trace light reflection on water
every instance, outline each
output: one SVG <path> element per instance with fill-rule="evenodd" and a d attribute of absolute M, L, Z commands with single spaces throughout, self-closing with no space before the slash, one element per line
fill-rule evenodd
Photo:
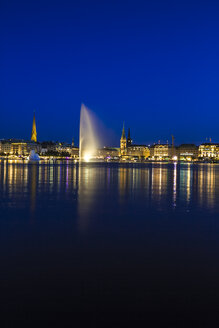
<path fill-rule="evenodd" d="M 117 310 L 124 304 L 124 313 L 134 312 L 138 314 L 141 308 L 144 315 L 159 313 L 159 309 L 169 310 L 171 319 L 174 313 L 180 318 L 186 313 L 205 313 L 210 303 L 218 305 L 218 258 L 219 166 L 212 164 L 144 164 L 87 164 L 77 165 L 62 163 L 55 165 L 24 164 L 0 162 L 0 246 L 3 251 L 0 255 L 2 267 L 1 278 L 4 301 L 0 304 L 6 308 L 7 317 L 16 312 L 17 304 L 24 304 L 23 308 L 37 309 L 38 317 L 40 304 L 42 313 L 50 306 L 48 313 L 58 313 L 60 306 L 64 302 L 63 312 L 66 316 L 66 307 L 72 317 L 72 309 L 78 306 L 79 313 L 89 312 L 94 303 L 95 312 L 99 305 L 106 304 L 109 311 L 108 319 L 113 312 L 115 301 Z M 195 310 L 191 309 L 191 304 L 198 304 Z M 101 283 L 100 294 L 96 283 Z M 215 302 L 211 298 L 215 294 Z M 200 296 L 203 303 L 199 304 Z"/>
<path fill-rule="evenodd" d="M 23 207 L 29 199 L 32 213 L 35 209 L 36 205 L 36 198 L 48 195 L 48 200 L 59 200 L 65 194 L 69 201 L 75 201 L 77 198 L 79 212 L 87 215 L 94 207 L 100 206 L 101 200 L 105 197 L 111 197 L 121 204 L 129 201 L 144 202 L 146 207 L 153 206 L 158 210 L 162 210 L 171 206 L 173 209 L 179 206 L 184 207 L 195 206 L 197 207 L 217 210 L 218 206 L 217 199 L 219 195 L 218 181 L 219 175 L 219 166 L 212 164 L 198 164 L 200 165 L 186 164 L 182 165 L 158 163 L 159 164 L 133 165 L 101 164 L 68 165 L 64 164 L 57 165 L 17 164 L 3 162 L 0 166 L 0 181 L 2 200 L 2 205 L 12 206 Z"/>

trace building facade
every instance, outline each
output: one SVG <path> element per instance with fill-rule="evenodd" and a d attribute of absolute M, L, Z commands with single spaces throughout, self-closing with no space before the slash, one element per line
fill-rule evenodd
<path fill-rule="evenodd" d="M 130 131 L 130 127 L 128 130 L 128 137 L 126 140 L 125 130 L 123 125 L 122 135 L 120 141 L 120 155 L 123 160 L 133 160 L 137 159 L 140 160 L 147 159 L 150 155 L 150 150 L 148 146 L 146 145 L 141 145 L 133 144 L 132 142 Z"/>
<path fill-rule="evenodd" d="M 178 159 L 179 160 L 183 160 L 188 161 L 197 160 L 199 155 L 199 147 L 194 144 L 181 144 L 180 146 L 176 147 L 176 155 Z"/>
<path fill-rule="evenodd" d="M 155 144 L 150 147 L 150 159 L 155 160 L 165 160 L 172 159 L 173 155 L 173 147 L 171 145 L 167 144 Z M 174 150 L 175 152 L 175 147 Z"/>
<path fill-rule="evenodd" d="M 139 159 L 147 159 L 150 155 L 150 150 L 148 146 L 146 145 L 139 145 L 133 144 L 129 146 L 128 146 L 126 151 L 126 155 L 130 158 L 135 158 L 135 157 Z"/>
<path fill-rule="evenodd" d="M 210 143 L 204 143 L 199 146 L 199 157 L 202 159 L 219 159 L 219 144 L 217 143 L 214 144 Z"/>
<path fill-rule="evenodd" d="M 1 140 L 0 143 L 0 150 L 1 154 L 9 156 L 11 155 L 20 156 L 27 156 L 29 155 L 31 150 L 39 151 L 40 147 L 40 145 L 39 144 L 28 141 L 15 139 L 7 139 L 5 140 Z"/>
<path fill-rule="evenodd" d="M 118 159 L 120 154 L 120 150 L 119 148 L 111 147 L 105 147 L 101 149 L 96 150 L 98 151 L 97 152 L 96 156 L 101 159 L 109 159 L 107 160 L 113 159 L 111 160 L 116 159 Z"/>

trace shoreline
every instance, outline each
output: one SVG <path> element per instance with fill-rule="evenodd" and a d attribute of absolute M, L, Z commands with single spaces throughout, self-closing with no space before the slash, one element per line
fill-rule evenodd
<path fill-rule="evenodd" d="M 71 158 L 64 158 L 60 157 L 52 158 L 42 158 L 41 157 L 39 161 L 32 161 L 25 158 L 16 158 L 0 157 L 0 163 L 2 162 L 6 162 L 10 164 L 53 164 L 57 163 L 62 162 L 67 164 L 69 162 L 75 164 L 122 164 L 126 165 L 131 164 L 219 164 L 219 160 L 213 160 L 209 161 L 205 160 L 201 161 L 198 160 L 192 161 L 176 160 L 178 161 L 170 160 L 133 160 L 135 161 L 129 160 L 126 161 L 122 160 L 111 160 L 99 159 L 87 161 L 80 161 L 79 159 Z"/>

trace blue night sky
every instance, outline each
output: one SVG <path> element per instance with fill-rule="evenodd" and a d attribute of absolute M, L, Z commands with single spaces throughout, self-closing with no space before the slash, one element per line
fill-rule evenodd
<path fill-rule="evenodd" d="M 215 1 L 118 1 L 29 1 L 20 1 L 0 0 L 0 138 L 30 138 L 33 113 L 36 109 L 36 121 L 39 140 L 57 140 L 71 142 L 72 136 L 78 143 L 80 108 L 82 102 L 90 108 L 111 132 L 111 145 L 118 145 L 124 120 L 126 128 L 130 127 L 132 136 L 135 143 L 151 143 L 160 140 L 164 142 L 174 134 L 176 143 L 189 142 L 201 143 L 211 136 L 212 140 L 219 143 L 219 3 Z"/>

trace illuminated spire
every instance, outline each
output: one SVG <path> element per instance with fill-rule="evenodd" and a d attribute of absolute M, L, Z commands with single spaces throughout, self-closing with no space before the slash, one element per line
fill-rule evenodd
<path fill-rule="evenodd" d="M 36 142 L 37 142 L 37 137 L 36 124 L 35 117 L 35 113 L 34 111 L 33 121 L 32 130 L 31 137 L 31 141 Z"/>
<path fill-rule="evenodd" d="M 125 131 L 124 124 L 123 122 L 123 126 L 122 135 L 120 141 L 120 153 L 121 155 L 125 155 L 127 143 L 126 145 L 126 140 Z"/>
<path fill-rule="evenodd" d="M 124 124 L 123 122 L 123 127 L 121 139 L 126 139 L 125 133 L 125 129 Z"/>

